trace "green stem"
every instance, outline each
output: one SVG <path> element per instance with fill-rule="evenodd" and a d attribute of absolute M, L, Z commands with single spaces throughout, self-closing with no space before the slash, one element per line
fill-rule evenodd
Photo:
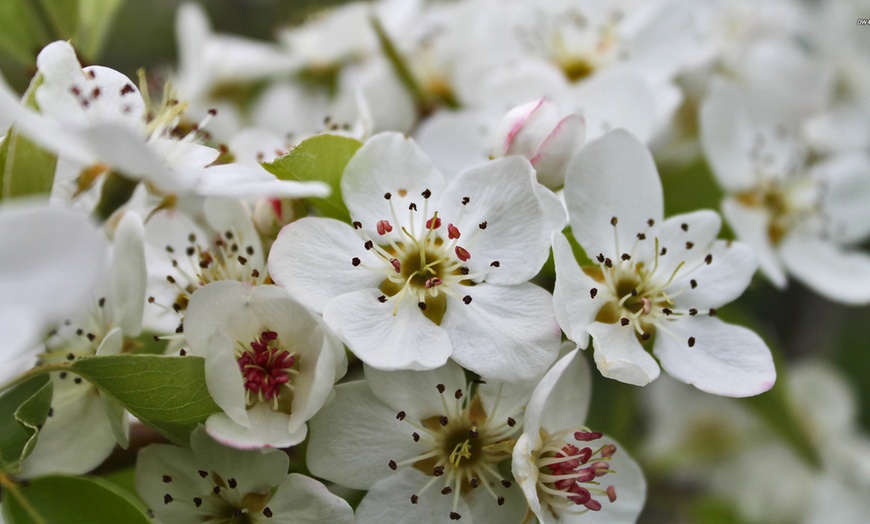
<path fill-rule="evenodd" d="M 58 363 L 46 364 L 37 366 L 8 381 L 0 386 L 0 392 L 10 389 L 36 376 L 56 371 L 62 371 L 66 369 L 70 366 L 71 362 L 62 362 Z"/>
<path fill-rule="evenodd" d="M 32 522 L 39 524 L 45 524 L 46 522 L 31 504 L 30 502 L 19 489 L 17 484 L 8 477 L 6 475 L 0 474 L 0 485 L 16 500 Z"/>

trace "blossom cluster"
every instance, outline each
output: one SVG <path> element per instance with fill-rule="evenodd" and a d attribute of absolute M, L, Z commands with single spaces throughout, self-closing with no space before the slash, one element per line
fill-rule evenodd
<path fill-rule="evenodd" d="M 864 31 L 846 22 L 863 14 L 854 3 L 625 1 L 380 0 L 343 4 L 280 31 L 272 43 L 214 32 L 203 8 L 189 2 L 177 8 L 177 67 L 130 77 L 110 67 L 82 64 L 75 40 L 48 42 L 37 55 L 33 79 L 22 97 L 0 79 L 0 199 L 0 400 L 2 509 L 8 522 L 55 521 L 40 515 L 41 485 L 117 468 L 118 447 L 134 458 L 132 493 L 100 488 L 135 519 L 169 522 L 635 522 L 647 503 L 648 478 L 690 481 L 750 521 L 859 522 L 866 515 L 870 446 L 855 420 L 852 398 L 839 376 L 823 364 L 784 367 L 762 320 L 743 317 L 733 304 L 748 290 L 779 295 L 795 280 L 825 300 L 851 306 L 870 305 L 870 205 L 870 69 Z M 639 400 L 647 425 L 644 441 L 586 425 L 596 412 L 620 413 L 616 398 L 591 394 L 607 378 Z M 666 188 L 679 170 L 717 184 L 715 209 L 683 193 L 675 203 Z M 771 400 L 785 431 L 735 399 L 758 396 Z M 785 495 L 768 485 L 800 486 Z M 828 446 L 831 431 L 843 440 Z"/>

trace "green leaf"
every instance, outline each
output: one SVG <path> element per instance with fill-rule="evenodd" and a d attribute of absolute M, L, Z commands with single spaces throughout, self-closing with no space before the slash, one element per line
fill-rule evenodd
<path fill-rule="evenodd" d="M 143 504 L 132 495 L 111 482 L 98 478 L 70 477 L 57 475 L 34 479 L 25 485 L 19 485 L 14 492 L 4 497 L 4 515 L 10 524 L 27 524 L 41 522 L 45 524 L 151 524 Z"/>
<path fill-rule="evenodd" d="M 30 454 L 36 442 L 39 429 L 45 421 L 49 412 L 52 395 L 52 386 L 47 374 L 33 378 L 8 391 L 0 397 L 0 473 L 15 473 L 19 471 L 21 462 Z"/>
<path fill-rule="evenodd" d="M 0 49 L 22 64 L 29 66 L 35 61 L 36 56 L 35 51 L 41 48 L 49 39 L 48 35 L 34 10 L 29 0 L 1 0 L 0 5 L 0 25 L 3 29 L 0 33 Z"/>
<path fill-rule="evenodd" d="M 17 132 L 13 126 L 9 131 L 0 149 L 0 200 L 17 197 L 43 194 L 47 197 L 52 188 L 57 160 L 55 156 L 40 148 L 28 139 Z M 28 107 L 35 107 L 34 92 L 42 82 L 42 75 L 38 75 L 32 80 L 24 98 Z"/>
<path fill-rule="evenodd" d="M 205 383 L 204 360 L 200 357 L 170 357 L 151 355 L 119 355 L 82 358 L 69 365 L 70 371 L 77 373 L 123 405 L 129 412 L 176 443 L 187 444 L 190 433 L 199 423 L 203 423 L 210 415 L 221 411 L 209 394 Z"/>
<path fill-rule="evenodd" d="M 53 32 L 53 39 L 58 39 L 67 40 L 71 38 L 78 24 L 78 0 L 39 0 L 39 4 L 45 17 L 48 21 Z"/>
<path fill-rule="evenodd" d="M 263 163 L 262 166 L 281 180 L 302 181 L 324 181 L 332 188 L 332 195 L 327 198 L 311 198 L 310 200 L 323 216 L 334 218 L 350 223 L 350 217 L 341 194 L 340 181 L 346 165 L 362 144 L 357 140 L 339 135 L 321 134 L 305 140 L 283 156 L 270 163 Z"/>
<path fill-rule="evenodd" d="M 95 60 L 99 56 L 117 13 L 124 0 L 79 0 L 78 7 L 79 24 L 73 39 L 84 56 L 91 60 Z"/>

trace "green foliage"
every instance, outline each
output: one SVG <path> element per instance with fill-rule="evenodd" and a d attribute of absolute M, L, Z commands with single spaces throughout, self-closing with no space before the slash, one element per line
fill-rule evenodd
<path fill-rule="evenodd" d="M 73 42 L 85 57 L 96 59 L 100 54 L 118 11 L 124 0 L 78 0 L 78 25 L 75 33 L 72 38 Z M 68 0 L 54 0 L 60 2 L 68 2 Z"/>
<path fill-rule="evenodd" d="M 204 360 L 199 357 L 167 357 L 151 355 L 120 355 L 112 356 L 81 358 L 69 366 L 70 371 L 79 374 L 122 405 L 132 414 L 174 442 L 186 445 L 191 431 L 211 415 L 220 411 L 208 393 L 204 372 Z"/>
<path fill-rule="evenodd" d="M 2 0 L 0 4 L 0 25 L 3 29 L 0 33 L 0 51 L 4 52 L 22 64 L 32 64 L 36 57 L 35 51 L 41 48 L 48 41 L 48 35 L 38 17 L 31 0 Z"/>
<path fill-rule="evenodd" d="M 8 391 L 0 397 L 0 473 L 15 473 L 19 471 L 21 463 L 31 452 L 36 442 L 39 429 L 47 418 L 52 395 L 52 387 L 48 374 L 33 378 Z"/>
<path fill-rule="evenodd" d="M 4 516 L 9 524 L 27 524 L 34 523 L 55 524 L 147 524 L 151 522 L 142 503 L 113 483 L 97 478 L 71 477 L 57 475 L 39 478 L 17 487 L 14 492 L 4 497 Z"/>
<path fill-rule="evenodd" d="M 334 218 L 350 223 L 350 216 L 342 197 L 340 186 L 341 177 L 348 162 L 362 144 L 356 139 L 336 135 L 322 134 L 305 140 L 283 156 L 270 163 L 263 163 L 262 166 L 281 180 L 302 181 L 324 181 L 332 188 L 332 194 L 327 198 L 315 198 L 309 199 L 322 216 Z"/>

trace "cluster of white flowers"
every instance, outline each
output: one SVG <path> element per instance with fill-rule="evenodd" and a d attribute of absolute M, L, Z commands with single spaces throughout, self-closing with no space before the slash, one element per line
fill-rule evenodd
<path fill-rule="evenodd" d="M 710 395 L 748 398 L 771 390 L 778 376 L 770 348 L 754 330 L 718 318 L 749 287 L 758 269 L 781 292 L 792 277 L 826 299 L 850 305 L 870 305 L 870 256 L 859 248 L 870 235 L 870 32 L 853 25 L 862 13 L 852 3 L 651 1 L 383 0 L 350 3 L 319 14 L 268 43 L 213 32 L 201 6 L 181 4 L 176 21 L 179 61 L 175 72 L 132 79 L 106 66 L 81 66 L 72 42 L 53 41 L 38 54 L 36 76 L 22 100 L 0 77 L 0 122 L 10 122 L 0 153 L 0 377 L 7 391 L 50 372 L 51 401 L 19 461 L 0 467 L 5 486 L 51 474 L 81 475 L 96 469 L 117 447 L 132 447 L 131 425 L 152 427 L 182 446 L 160 444 L 137 453 L 135 490 L 158 522 L 467 522 L 635 522 L 645 506 L 647 484 L 640 467 L 615 439 L 585 425 L 593 383 L 589 352 L 601 376 L 645 389 L 637 391 L 653 422 L 644 457 L 650 464 L 679 453 L 684 428 L 711 409 L 727 431 L 764 433 L 764 446 L 737 446 L 730 461 L 700 474 L 706 487 L 746 505 L 748 517 L 769 521 L 814 511 L 811 523 L 831 514 L 797 497 L 769 507 L 759 501 L 763 488 L 736 490 L 733 477 L 757 476 L 784 483 L 814 474 L 795 457 L 766 468 L 758 453 L 791 453 L 728 400 L 699 407 L 659 370 Z M 830 422 L 811 394 L 813 375 L 796 374 L 791 385 L 811 440 L 821 451 L 824 476 L 811 482 L 858 516 L 867 471 L 844 477 L 841 464 L 868 446 L 851 420 Z M 216 408 L 198 419 L 157 387 L 125 390 L 122 381 L 76 363 L 137 356 L 153 337 L 167 362 L 202 361 L 203 381 L 175 386 L 202 394 Z M 722 192 L 721 212 L 734 237 L 721 240 L 719 212 L 679 203 L 691 212 L 667 216 L 660 167 L 686 165 L 703 157 Z M 10 189 L 32 158 L 45 159 L 54 175 L 41 197 L 15 199 Z M 853 452 L 826 453 L 823 426 L 852 435 Z M 228 86 L 253 84 L 243 104 L 226 95 Z M 202 424 L 179 439 L 171 428 Z"/>

